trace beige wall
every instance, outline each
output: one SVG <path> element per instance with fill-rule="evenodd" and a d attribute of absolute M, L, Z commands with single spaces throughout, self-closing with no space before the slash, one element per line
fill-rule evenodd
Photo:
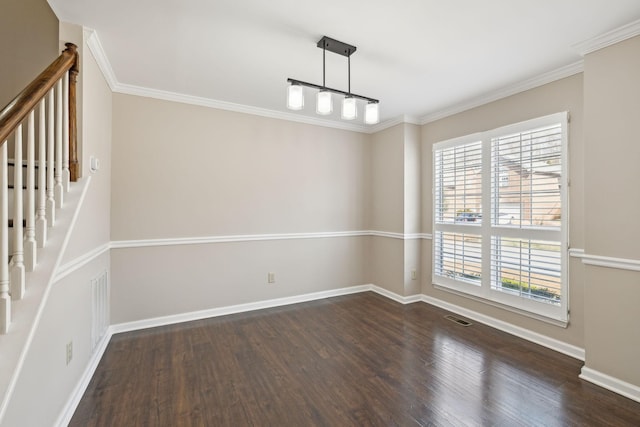
<path fill-rule="evenodd" d="M 79 78 L 80 87 L 78 91 L 82 97 L 80 102 L 81 120 L 79 127 L 79 143 L 81 147 L 79 154 L 83 178 L 91 177 L 91 184 L 80 214 L 63 259 L 63 264 L 83 255 L 90 251 L 108 243 L 110 239 L 111 164 L 112 102 L 112 93 L 89 49 L 83 42 L 81 52 L 82 72 Z M 79 26 L 61 23 L 62 39 L 82 40 L 90 35 L 84 34 Z M 100 168 L 96 173 L 91 173 L 88 166 L 92 155 L 100 160 Z"/>
<path fill-rule="evenodd" d="M 246 234 L 344 231 L 363 229 L 368 191 L 367 168 L 368 135 L 147 98 L 115 94 L 113 109 L 113 164 L 114 170 L 112 196 L 112 240 Z"/>
<path fill-rule="evenodd" d="M 14 392 L 2 422 L 2 426 L 50 426 L 58 418 L 83 374 L 91 358 L 91 309 L 92 305 L 90 281 L 99 274 L 110 269 L 110 253 L 105 253 L 79 269 L 53 284 L 29 349 Z M 80 210 L 75 228 L 72 233 L 62 264 L 72 261 L 93 249 L 109 242 L 110 165 L 111 93 L 84 41 L 81 27 L 61 23 L 61 36 L 64 41 L 71 41 L 77 44 L 81 50 L 81 69 L 80 90 L 85 96 L 82 126 L 86 153 L 96 153 L 102 160 L 102 169 L 93 176 L 83 205 Z M 65 359 L 66 345 L 73 341 L 73 359 L 68 366 Z"/>
<path fill-rule="evenodd" d="M 91 358 L 91 293 L 90 280 L 101 272 L 109 270 L 109 255 L 105 254 L 55 284 L 45 306 L 31 345 L 27 353 L 21 373 L 4 417 L 0 424 L 4 427 L 29 426 L 53 426 L 60 415 L 80 380 Z M 70 364 L 66 365 L 66 345 L 73 341 L 73 358 Z"/>
<path fill-rule="evenodd" d="M 583 75 L 579 74 L 533 89 L 424 125 L 422 129 L 422 173 L 424 185 L 422 193 L 423 233 L 432 233 L 432 146 L 436 142 L 487 130 L 514 123 L 562 111 L 568 111 L 572 117 L 569 126 L 569 171 L 571 183 L 569 224 L 572 247 L 584 248 L 584 169 L 582 164 L 584 147 L 583 138 Z M 584 268 L 578 259 L 570 259 L 570 273 L 569 296 L 571 308 L 570 324 L 566 329 L 552 325 L 434 288 L 431 284 L 431 271 L 423 271 L 423 292 L 427 295 L 510 323 L 579 347 L 584 347 L 584 312 L 583 308 L 584 278 Z M 423 243 L 423 267 L 427 270 L 431 270 L 431 241 L 427 244 Z"/>
<path fill-rule="evenodd" d="M 113 167 L 111 216 L 113 241 L 186 237 L 351 231 L 365 230 L 365 215 L 369 191 L 369 135 L 295 123 L 209 108 L 126 95 L 115 95 L 113 107 Z M 113 321 L 117 323 L 327 290 L 366 283 L 364 237 L 321 238 L 119 249 L 112 250 L 113 298 Z M 268 272 L 276 273 L 276 284 L 267 284 Z"/>
<path fill-rule="evenodd" d="M 635 37 L 587 55 L 585 61 L 585 171 L 586 194 L 585 203 L 585 251 L 587 255 L 596 255 L 640 261 L 640 221 L 634 219 L 640 208 L 637 185 L 640 181 L 640 140 L 638 136 L 638 120 L 640 116 L 640 37 Z M 637 327 L 640 296 L 640 272 L 589 265 L 587 269 L 585 296 L 585 332 L 586 366 L 602 373 L 610 375 L 640 387 L 640 332 Z"/>
<path fill-rule="evenodd" d="M 376 133 L 372 135 L 370 160 L 371 164 L 371 192 L 370 205 L 368 211 L 368 228 L 373 230 L 400 233 L 404 233 L 404 128 L 405 124 L 400 124 Z"/>
<path fill-rule="evenodd" d="M 374 134 L 371 141 L 371 192 L 368 219 L 370 230 L 403 234 L 420 233 L 421 209 L 420 201 L 422 182 L 420 155 L 421 150 L 419 126 L 408 124 L 400 124 Z M 419 294 L 421 289 L 420 264 L 421 245 L 419 240 L 406 240 L 385 236 L 373 236 L 370 241 L 369 262 L 369 282 L 402 296 L 409 296 Z M 417 274 L 416 279 L 411 278 L 413 269 Z"/>
<path fill-rule="evenodd" d="M 112 322 L 116 324 L 274 299 L 294 296 L 346 287 L 361 285 L 365 282 L 366 237 L 341 237 L 337 238 L 307 239 L 225 243 L 118 249 L 112 250 Z M 268 272 L 275 272 L 275 283 L 267 283 Z"/>
<path fill-rule="evenodd" d="M 55 15 L 45 0 L 2 0 L 0 7 L 0 56 L 2 60 L 2 69 L 0 83 L 0 110 L 8 103 L 54 60 L 60 53 L 58 49 L 58 21 Z"/>

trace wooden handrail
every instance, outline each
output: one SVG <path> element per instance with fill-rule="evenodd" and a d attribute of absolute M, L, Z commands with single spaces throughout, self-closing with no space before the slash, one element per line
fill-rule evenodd
<path fill-rule="evenodd" d="M 76 82 L 79 69 L 79 59 L 76 45 L 72 43 L 65 43 L 66 48 L 59 57 L 55 60 L 4 108 L 0 113 L 0 146 L 8 138 L 17 127 L 38 104 L 41 100 L 64 74 L 69 70 L 69 165 L 71 180 L 76 181 L 78 177 L 77 138 L 76 103 Z"/>

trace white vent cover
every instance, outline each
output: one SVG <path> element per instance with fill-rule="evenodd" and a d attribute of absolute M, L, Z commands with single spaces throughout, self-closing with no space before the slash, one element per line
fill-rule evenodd
<path fill-rule="evenodd" d="M 92 323 L 91 336 L 92 350 L 95 350 L 96 347 L 105 334 L 109 323 L 109 288 L 107 272 L 106 270 L 91 280 L 92 304 Z"/>

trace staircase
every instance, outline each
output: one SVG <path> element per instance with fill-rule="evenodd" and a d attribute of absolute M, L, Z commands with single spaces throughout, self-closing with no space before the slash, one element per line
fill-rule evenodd
<path fill-rule="evenodd" d="M 63 207 L 66 194 L 78 177 L 76 125 L 76 82 L 79 61 L 76 46 L 68 42 L 63 53 L 0 112 L 0 334 L 11 334 L 13 303 L 22 300 L 29 289 L 25 274 L 37 270 L 38 252 L 46 250 L 48 233 L 56 224 L 56 211 Z"/>

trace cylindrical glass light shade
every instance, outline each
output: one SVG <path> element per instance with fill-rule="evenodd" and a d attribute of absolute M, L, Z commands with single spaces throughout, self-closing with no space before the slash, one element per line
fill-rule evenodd
<path fill-rule="evenodd" d="M 345 120 L 352 120 L 356 118 L 357 114 L 356 99 L 352 96 L 346 96 L 343 101 L 342 106 L 342 113 L 341 117 Z"/>
<path fill-rule="evenodd" d="M 365 124 L 377 124 L 379 121 L 379 106 L 377 102 L 369 102 L 365 107 Z"/>
<path fill-rule="evenodd" d="M 331 92 L 324 90 L 320 90 L 317 95 L 317 108 L 316 110 L 318 114 L 325 115 L 332 114 L 333 108 L 331 96 Z"/>
<path fill-rule="evenodd" d="M 304 106 L 304 100 L 303 89 L 302 85 L 297 83 L 293 83 L 288 87 L 287 94 L 287 108 L 294 110 L 301 110 Z"/>

